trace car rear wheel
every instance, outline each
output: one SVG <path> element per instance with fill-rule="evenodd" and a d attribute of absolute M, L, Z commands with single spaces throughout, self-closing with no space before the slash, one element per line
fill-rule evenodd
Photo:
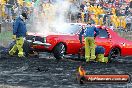
<path fill-rule="evenodd" d="M 110 63 L 113 59 L 116 59 L 120 57 L 121 56 L 121 52 L 120 52 L 119 48 L 115 48 L 111 49 L 111 50 L 108 57 Z"/>
<path fill-rule="evenodd" d="M 53 51 L 54 57 L 59 60 L 64 58 L 65 52 L 66 52 L 66 48 L 64 44 L 62 43 L 60 43 L 56 46 L 55 47 Z"/>

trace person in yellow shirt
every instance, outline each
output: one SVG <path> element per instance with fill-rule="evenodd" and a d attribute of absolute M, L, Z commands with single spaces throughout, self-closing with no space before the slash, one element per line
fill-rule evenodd
<path fill-rule="evenodd" d="M 96 16 L 94 17 L 93 18 L 93 19 L 95 23 L 95 25 L 98 25 L 99 23 L 98 17 Z"/>
<path fill-rule="evenodd" d="M 116 15 L 115 14 L 111 16 L 111 21 L 114 25 L 115 28 L 118 28 L 120 24 L 120 22 Z"/>
<path fill-rule="evenodd" d="M 116 8 L 112 8 L 112 14 L 116 14 L 115 9 Z"/>
<path fill-rule="evenodd" d="M 102 27 L 103 23 L 103 18 L 101 18 L 103 17 L 99 18 L 99 25 L 101 25 Z"/>
<path fill-rule="evenodd" d="M 83 10 L 82 10 L 81 14 L 82 22 L 84 22 L 84 18 L 85 14 Z"/>
<path fill-rule="evenodd" d="M 122 22 L 121 20 L 122 24 L 123 29 L 126 29 L 126 22 L 125 17 L 122 17 Z"/>

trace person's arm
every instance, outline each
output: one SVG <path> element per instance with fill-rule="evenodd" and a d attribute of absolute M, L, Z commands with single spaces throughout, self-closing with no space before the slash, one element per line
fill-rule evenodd
<path fill-rule="evenodd" d="M 26 26 L 26 37 L 28 35 L 27 28 Z M 26 25 L 26 24 L 25 23 L 25 25 Z"/>
<path fill-rule="evenodd" d="M 19 25 L 19 21 L 17 19 L 16 22 L 14 24 L 13 31 L 13 35 L 16 35 Z"/>
<path fill-rule="evenodd" d="M 99 35 L 99 29 L 95 27 L 94 30 L 96 33 L 94 34 L 94 38 L 95 37 Z"/>
<path fill-rule="evenodd" d="M 84 30 L 83 27 L 79 35 L 79 39 L 81 44 L 82 44 L 82 36 L 84 33 L 85 28 Z"/>

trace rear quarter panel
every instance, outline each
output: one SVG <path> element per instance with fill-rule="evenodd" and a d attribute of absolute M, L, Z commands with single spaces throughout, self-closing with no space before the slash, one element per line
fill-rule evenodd
<path fill-rule="evenodd" d="M 122 43 L 122 56 L 132 56 L 132 41 L 129 41 L 125 39 Z"/>
<path fill-rule="evenodd" d="M 128 41 L 127 39 L 121 37 L 115 32 L 111 30 L 109 31 L 111 31 L 113 44 L 112 48 L 116 47 L 120 48 L 121 52 L 121 56 L 131 56 L 132 54 L 132 41 Z"/>

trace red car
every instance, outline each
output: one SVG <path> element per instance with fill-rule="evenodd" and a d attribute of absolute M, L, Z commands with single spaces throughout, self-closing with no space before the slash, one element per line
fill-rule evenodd
<path fill-rule="evenodd" d="M 53 32 L 47 33 L 29 33 L 28 37 L 27 38 L 28 41 L 33 41 L 33 45 L 32 47 L 37 51 L 42 51 L 51 52 L 53 53 L 55 58 L 58 59 L 60 59 L 64 57 L 64 55 L 75 55 L 79 54 L 80 48 L 84 46 L 84 44 L 82 45 L 80 44 L 79 37 L 78 35 L 83 25 L 84 26 L 87 24 L 77 23 L 69 23 L 65 25 L 59 25 L 58 28 L 53 28 L 54 34 Z M 113 58 L 121 56 L 132 56 L 132 41 L 129 41 L 123 38 L 122 38 L 115 32 L 111 29 L 106 27 L 101 26 L 97 26 L 95 27 L 99 28 L 99 35 L 95 38 L 96 42 L 97 45 L 102 46 L 105 48 L 105 56 L 110 56 L 108 57 Z"/>

